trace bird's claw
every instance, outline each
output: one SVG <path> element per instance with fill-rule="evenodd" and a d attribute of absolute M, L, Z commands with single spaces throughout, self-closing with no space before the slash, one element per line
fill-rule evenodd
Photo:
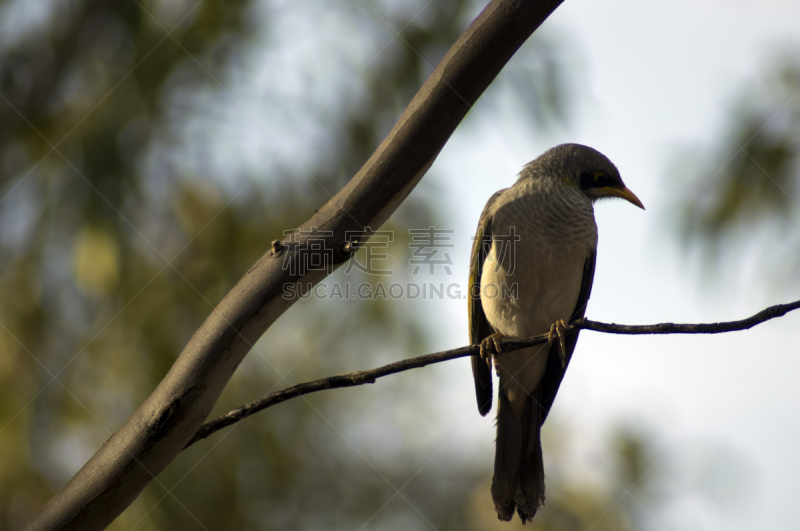
<path fill-rule="evenodd" d="M 562 367 L 565 368 L 567 355 L 566 348 L 566 322 L 562 319 L 552 324 L 548 336 L 548 344 L 552 345 L 557 335 L 559 344 L 559 351 Z"/>
<path fill-rule="evenodd" d="M 488 336 L 481 341 L 480 346 L 480 358 L 491 368 L 493 359 L 497 359 L 502 352 L 501 344 L 504 339 L 504 335 L 498 332 Z"/>

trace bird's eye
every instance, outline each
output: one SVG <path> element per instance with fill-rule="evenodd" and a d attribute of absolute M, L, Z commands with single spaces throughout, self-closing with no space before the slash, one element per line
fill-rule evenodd
<path fill-rule="evenodd" d="M 613 181 L 607 174 L 600 172 L 581 172 L 579 175 L 579 181 L 581 189 L 586 190 L 592 188 L 601 188 L 613 186 Z"/>
<path fill-rule="evenodd" d="M 597 188 L 609 187 L 613 184 L 611 178 L 607 175 L 603 173 L 595 173 L 593 176 L 593 186 Z"/>

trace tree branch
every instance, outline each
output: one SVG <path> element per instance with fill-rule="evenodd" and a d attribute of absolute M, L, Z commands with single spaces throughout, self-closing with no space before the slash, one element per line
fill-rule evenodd
<path fill-rule="evenodd" d="M 106 528 L 139 494 L 144 487 L 175 458 L 202 425 L 237 366 L 262 334 L 298 299 L 284 299 L 284 288 L 302 282 L 305 287 L 315 285 L 334 269 L 348 260 L 359 245 L 348 245 L 348 235 L 380 227 L 418 183 L 469 109 L 526 39 L 560 4 L 562 0 L 492 0 L 457 40 L 409 104 L 385 140 L 355 176 L 338 193 L 288 239 L 290 246 L 276 240 L 271 251 L 262 256 L 218 305 L 194 335 L 162 381 L 146 401 L 25 527 L 37 530 L 71 529 L 92 530 Z M 305 263 L 310 240 L 318 248 L 333 250 L 328 271 L 304 271 L 295 266 Z"/>
<path fill-rule="evenodd" d="M 322 390 L 357 386 L 374 382 L 378 378 L 433 364 L 479 353 L 479 345 L 474 345 L 434 353 L 403 360 L 382 366 L 374 369 L 340 374 L 298 384 L 277 392 L 271 393 L 204 424 L 186 445 L 188 447 L 218 431 L 262 410 L 290 399 Z M 764 322 L 784 315 L 789 312 L 800 308 L 800 300 L 790 303 L 771 306 L 748 318 L 736 321 L 698 324 L 686 324 L 664 323 L 652 325 L 623 325 L 580 319 L 569 324 L 566 328 L 566 333 L 574 333 L 582 329 L 600 332 L 628 335 L 679 334 L 714 334 L 745 330 Z M 519 340 L 504 340 L 501 344 L 505 353 L 548 342 L 548 333 Z"/>
<path fill-rule="evenodd" d="M 652 325 L 641 325 L 633 326 L 603 323 L 584 319 L 580 322 L 580 328 L 601 332 L 636 335 L 657 334 L 713 334 L 745 330 L 769 320 L 782 316 L 789 312 L 800 308 L 800 300 L 791 303 L 774 305 L 763 310 L 748 318 L 736 321 L 698 324 L 686 324 L 664 323 Z"/>

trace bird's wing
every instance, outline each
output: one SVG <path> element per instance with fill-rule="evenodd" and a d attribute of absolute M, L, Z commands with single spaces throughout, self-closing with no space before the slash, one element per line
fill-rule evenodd
<path fill-rule="evenodd" d="M 546 368 L 540 384 L 541 392 L 540 404 L 543 409 L 542 423 L 546 419 L 569 363 L 578 339 L 578 332 L 567 336 L 566 341 L 567 356 L 563 368 L 561 360 L 558 341 L 554 341 L 549 353 Z M 595 268 L 596 250 L 592 250 L 590 254 L 586 259 L 584 264 L 582 281 L 577 304 L 570 318 L 571 321 L 584 317 L 586 308 L 591 292 Z"/>
<path fill-rule="evenodd" d="M 494 332 L 486 317 L 481 304 L 480 293 L 481 278 L 484 261 L 492 246 L 492 217 L 489 213 L 492 205 L 504 190 L 500 190 L 489 199 L 482 213 L 472 248 L 468 292 L 468 305 L 470 344 L 474 345 L 479 343 Z M 481 415 L 486 415 L 491 408 L 492 400 L 492 378 L 490 366 L 478 356 L 474 354 L 471 358 L 478 408 Z"/>

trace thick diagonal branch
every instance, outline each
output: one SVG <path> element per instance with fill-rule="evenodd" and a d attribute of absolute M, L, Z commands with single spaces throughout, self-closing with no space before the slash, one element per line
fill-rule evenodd
<path fill-rule="evenodd" d="M 323 390 L 361 385 L 375 382 L 377 378 L 441 362 L 472 355 L 479 353 L 479 346 L 475 345 L 425 355 L 396 362 L 373 369 L 342 374 L 298 384 L 274 393 L 271 393 L 204 424 L 187 444 L 187 447 L 204 438 L 257 412 L 295 397 Z M 800 300 L 791 303 L 772 306 L 748 318 L 736 321 L 698 324 L 686 324 L 664 323 L 652 325 L 622 325 L 611 323 L 605 323 L 583 319 L 570 323 L 565 330 L 568 333 L 583 329 L 608 333 L 633 335 L 660 334 L 714 334 L 745 330 L 771 319 L 782 316 L 789 312 L 800 308 Z M 502 343 L 504 354 L 520 349 L 548 342 L 547 333 L 520 340 L 506 340 Z"/>

